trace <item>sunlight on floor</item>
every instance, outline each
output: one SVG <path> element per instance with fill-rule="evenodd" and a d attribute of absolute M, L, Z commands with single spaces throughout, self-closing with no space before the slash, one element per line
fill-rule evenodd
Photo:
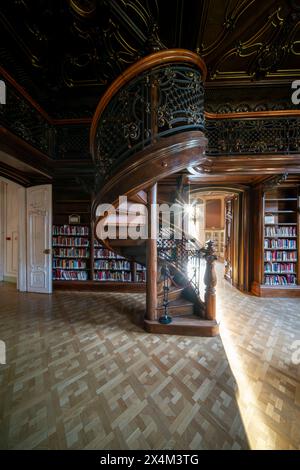
<path fill-rule="evenodd" d="M 218 280 L 217 289 L 217 317 L 220 322 L 220 334 L 227 357 L 238 387 L 237 396 L 237 401 L 249 443 L 251 449 L 274 449 L 278 448 L 278 434 L 270 427 L 270 418 L 267 411 L 262 412 L 261 394 L 262 384 L 261 380 L 254 380 L 249 373 L 249 364 L 245 360 L 244 353 L 239 349 L 244 348 L 242 332 L 237 329 L 232 329 L 232 315 L 229 314 L 234 312 L 236 308 L 241 308 L 244 302 L 248 302 L 249 298 L 253 299 L 253 297 L 241 293 L 223 279 L 224 269 L 222 263 L 216 263 L 216 268 Z M 263 360 L 257 361 L 256 370 L 256 374 L 257 378 L 264 377 L 267 367 Z M 201 297 L 204 298 L 205 285 L 201 282 Z M 201 278 L 203 279 L 205 264 L 201 268 Z M 254 299 L 257 302 L 265 303 L 265 299 Z M 272 418 L 276 417 L 276 413 L 272 413 Z"/>

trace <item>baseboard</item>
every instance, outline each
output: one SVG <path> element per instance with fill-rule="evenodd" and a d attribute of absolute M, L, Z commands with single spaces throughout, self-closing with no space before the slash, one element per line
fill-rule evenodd
<path fill-rule="evenodd" d="M 146 293 L 146 283 L 120 282 L 102 281 L 104 282 L 90 281 L 53 281 L 53 290 L 67 290 L 90 291 L 105 291 L 135 293 Z"/>
<path fill-rule="evenodd" d="M 17 284 L 17 278 L 13 276 L 4 276 L 3 279 L 4 282 L 7 282 Z"/>
<path fill-rule="evenodd" d="M 251 291 L 254 295 L 262 297 L 291 298 L 300 297 L 300 285 L 294 286 L 270 286 L 262 285 L 254 281 L 251 287 Z"/>

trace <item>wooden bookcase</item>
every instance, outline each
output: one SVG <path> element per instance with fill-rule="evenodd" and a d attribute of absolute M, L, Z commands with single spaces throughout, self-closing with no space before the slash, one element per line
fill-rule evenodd
<path fill-rule="evenodd" d="M 52 234 L 52 239 L 53 253 L 52 257 L 53 267 L 53 280 L 68 280 L 85 281 L 89 279 L 90 265 L 90 228 L 86 225 L 53 225 Z"/>
<path fill-rule="evenodd" d="M 53 213 L 52 248 L 53 278 L 53 284 L 54 288 L 93 290 L 99 289 L 125 291 L 144 291 L 146 278 L 145 273 L 145 267 L 137 265 L 135 262 L 127 260 L 101 245 L 95 240 L 93 226 L 90 219 L 90 200 L 81 193 L 69 191 L 54 191 Z M 80 222 L 75 224 L 69 222 L 69 215 L 79 216 Z"/>
<path fill-rule="evenodd" d="M 261 236 L 257 238 L 261 245 L 257 251 L 261 258 L 258 262 L 259 268 L 256 281 L 253 283 L 252 290 L 256 295 L 280 297 L 300 296 L 300 266 L 299 259 L 300 255 L 299 238 L 299 191 L 297 187 L 288 186 L 284 187 L 279 187 L 266 191 L 262 195 L 261 218 Z"/>
<path fill-rule="evenodd" d="M 107 282 L 105 281 L 114 282 L 146 282 L 146 267 L 143 266 L 128 260 L 112 251 L 109 250 L 94 239 L 94 265 L 93 280 L 97 282 Z"/>

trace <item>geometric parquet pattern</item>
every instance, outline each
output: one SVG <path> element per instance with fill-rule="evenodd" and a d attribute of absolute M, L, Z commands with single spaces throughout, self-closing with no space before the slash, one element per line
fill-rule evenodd
<path fill-rule="evenodd" d="M 221 318 L 221 337 L 201 338 L 146 334 L 139 324 L 145 305 L 145 295 L 139 294 L 58 291 L 51 295 L 17 293 L 13 285 L 0 282 L 0 339 L 7 343 L 7 365 L 0 365 L 0 448 L 5 449 L 240 449 L 256 448 L 300 449 L 300 366 L 291 365 L 290 345 L 296 339 L 300 339 L 300 315 L 299 300 L 260 299 L 244 295 L 220 281 L 218 289 L 218 311 Z"/>

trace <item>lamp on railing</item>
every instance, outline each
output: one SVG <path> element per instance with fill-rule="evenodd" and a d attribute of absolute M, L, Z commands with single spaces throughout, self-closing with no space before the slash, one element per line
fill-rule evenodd
<path fill-rule="evenodd" d="M 169 283 L 170 273 L 166 262 L 165 262 L 162 269 L 163 277 L 163 305 L 164 311 L 163 315 L 159 318 L 159 322 L 162 324 L 170 324 L 172 321 L 172 317 L 168 314 L 169 298 Z"/>

